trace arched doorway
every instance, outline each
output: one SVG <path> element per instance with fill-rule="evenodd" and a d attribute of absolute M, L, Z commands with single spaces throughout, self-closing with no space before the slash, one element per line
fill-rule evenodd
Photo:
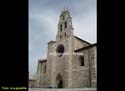
<path fill-rule="evenodd" d="M 63 80 L 61 75 L 59 73 L 56 78 L 57 88 L 63 88 Z"/>

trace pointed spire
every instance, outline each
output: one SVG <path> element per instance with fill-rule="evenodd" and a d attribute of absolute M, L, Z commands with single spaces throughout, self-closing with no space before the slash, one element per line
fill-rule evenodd
<path fill-rule="evenodd" d="M 67 4 L 66 9 L 68 12 L 68 6 Z"/>
<path fill-rule="evenodd" d="M 64 11 L 66 11 L 66 8 L 64 4 L 63 12 Z"/>
<path fill-rule="evenodd" d="M 64 5 L 63 11 L 70 11 L 69 7 L 67 6 L 69 5 Z"/>

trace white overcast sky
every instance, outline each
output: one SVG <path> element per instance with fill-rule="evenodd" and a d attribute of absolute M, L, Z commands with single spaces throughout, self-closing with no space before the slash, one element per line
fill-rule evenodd
<path fill-rule="evenodd" d="M 59 19 L 59 14 L 60 16 L 61 10 L 65 7 L 63 6 L 68 6 L 68 7 L 70 10 L 70 14 L 71 14 L 74 31 L 74 35 L 75 35 L 91 43 L 96 43 L 97 41 L 97 25 L 96 4 L 96 0 L 29 0 L 29 70 L 30 74 L 32 74 L 36 73 L 38 59 L 45 58 L 46 58 L 47 54 L 47 43 L 51 40 L 55 40 L 57 31 L 57 27 Z"/>

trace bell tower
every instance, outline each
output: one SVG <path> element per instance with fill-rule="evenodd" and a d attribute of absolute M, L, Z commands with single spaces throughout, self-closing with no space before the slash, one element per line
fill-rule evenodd
<path fill-rule="evenodd" d="M 73 35 L 73 30 L 72 23 L 72 19 L 70 15 L 70 13 L 68 9 L 64 8 L 62 12 L 61 13 L 58 25 L 58 30 L 56 38 L 57 42 L 58 41 L 66 39 L 70 36 Z"/>

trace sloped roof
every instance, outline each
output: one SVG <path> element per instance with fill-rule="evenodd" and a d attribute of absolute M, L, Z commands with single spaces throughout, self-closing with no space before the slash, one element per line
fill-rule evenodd
<path fill-rule="evenodd" d="M 38 62 L 41 63 L 46 62 L 48 60 L 46 59 L 39 59 Z"/>
<path fill-rule="evenodd" d="M 90 45 L 92 44 L 88 42 L 74 35 L 74 37 L 81 41 L 86 43 Z"/>
<path fill-rule="evenodd" d="M 52 40 L 48 42 L 48 44 L 51 43 L 55 43 L 55 41 L 52 41 Z"/>
<path fill-rule="evenodd" d="M 97 43 L 93 43 L 95 44 L 92 44 L 86 47 L 80 48 L 76 50 L 74 50 L 74 52 L 78 52 L 82 50 L 87 49 L 89 48 L 97 45 Z"/>

